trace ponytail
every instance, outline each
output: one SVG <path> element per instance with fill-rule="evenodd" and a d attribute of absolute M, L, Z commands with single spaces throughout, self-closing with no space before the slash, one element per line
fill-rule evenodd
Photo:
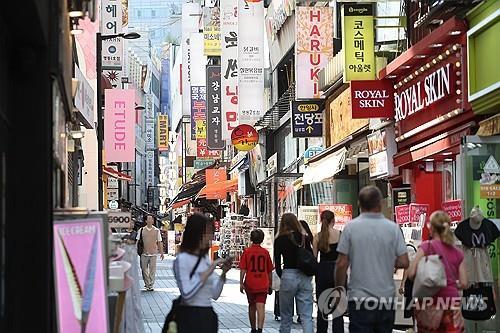
<path fill-rule="evenodd" d="M 443 211 L 436 211 L 431 214 L 430 219 L 430 223 L 433 229 L 439 234 L 441 241 L 448 245 L 454 245 L 455 241 L 454 235 L 452 231 L 450 226 L 451 220 L 448 214 Z"/>

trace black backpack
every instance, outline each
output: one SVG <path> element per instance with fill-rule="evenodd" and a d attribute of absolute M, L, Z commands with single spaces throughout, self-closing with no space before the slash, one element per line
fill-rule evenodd
<path fill-rule="evenodd" d="M 144 228 L 140 228 L 139 231 L 139 238 L 137 242 L 137 253 L 140 257 L 143 253 L 144 249 L 144 244 L 142 236 L 142 229 Z"/>

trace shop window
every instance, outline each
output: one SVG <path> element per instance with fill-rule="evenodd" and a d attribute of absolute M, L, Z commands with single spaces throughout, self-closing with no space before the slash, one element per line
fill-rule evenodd
<path fill-rule="evenodd" d="M 457 192 L 457 184 L 456 169 L 456 165 L 454 161 L 448 161 L 443 163 L 443 168 L 442 172 L 443 180 L 443 202 L 458 199 Z"/>

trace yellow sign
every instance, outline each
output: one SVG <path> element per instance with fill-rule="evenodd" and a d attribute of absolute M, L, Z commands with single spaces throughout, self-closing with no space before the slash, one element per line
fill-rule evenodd
<path fill-rule="evenodd" d="M 343 31 L 344 68 L 344 82 L 355 80 L 372 80 L 376 79 L 375 57 L 374 50 L 374 28 L 373 5 L 370 3 L 362 4 L 344 4 L 342 9 L 343 25 L 342 29 Z"/>
<path fill-rule="evenodd" d="M 196 125 L 196 139 L 206 139 L 206 120 L 202 119 L 204 120 L 197 120 L 195 121 Z"/>
<path fill-rule="evenodd" d="M 204 55 L 209 56 L 221 56 L 221 45 L 220 22 L 220 8 L 216 7 L 210 8 L 205 6 L 203 15 L 204 17 L 204 26 L 203 30 L 204 42 Z"/>
<path fill-rule="evenodd" d="M 157 136 L 158 148 L 161 152 L 162 151 L 168 150 L 168 143 L 169 145 L 168 139 L 169 135 L 168 128 L 168 116 L 166 115 L 158 115 L 157 128 Z"/>

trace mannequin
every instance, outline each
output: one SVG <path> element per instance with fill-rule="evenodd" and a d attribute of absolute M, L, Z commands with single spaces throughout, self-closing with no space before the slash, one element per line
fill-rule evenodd
<path fill-rule="evenodd" d="M 483 213 L 479 206 L 475 206 L 471 211 L 469 218 L 459 223 L 455 231 L 455 235 L 462 243 L 464 254 L 464 258 L 467 269 L 467 274 L 470 284 L 480 283 L 493 283 L 493 277 L 492 270 L 488 250 L 488 246 L 496 240 L 500 236 L 500 232 L 494 222 L 485 218 Z"/>

